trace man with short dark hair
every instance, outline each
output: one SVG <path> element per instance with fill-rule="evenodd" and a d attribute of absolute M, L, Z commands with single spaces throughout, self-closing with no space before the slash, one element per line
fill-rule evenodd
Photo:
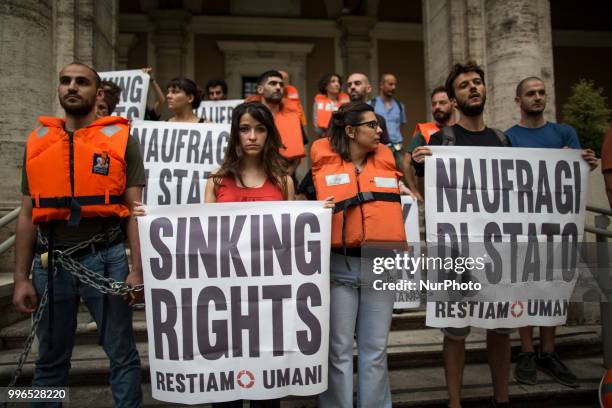
<path fill-rule="evenodd" d="M 257 95 L 250 96 L 245 102 L 257 101 L 266 106 L 272 113 L 284 147 L 281 150 L 281 154 L 289 160 L 289 165 L 288 174 L 293 175 L 302 157 L 305 157 L 305 145 L 307 141 L 304 130 L 301 123 L 300 112 L 300 108 L 295 102 L 284 97 L 284 82 L 281 73 L 275 70 L 270 70 L 261 74 L 258 80 L 257 91 Z"/>
<path fill-rule="evenodd" d="M 455 64 L 446 81 L 445 86 L 448 96 L 456 101 L 457 108 L 461 114 L 459 121 L 452 126 L 433 134 L 428 145 L 484 146 L 497 147 L 509 146 L 507 139 L 500 131 L 489 128 L 485 125 L 483 115 L 486 99 L 486 89 L 483 70 L 472 61 L 465 64 Z M 487 352 L 493 385 L 494 396 L 491 402 L 491 407 L 509 407 L 510 342 L 509 337 L 511 329 L 487 329 Z M 450 408 L 459 408 L 465 359 L 465 341 L 470 331 L 470 326 L 463 328 L 443 328 L 444 338 L 443 351 Z M 428 146 L 419 146 L 413 152 L 412 157 L 417 176 L 424 177 L 424 157 L 432 154 Z"/>
<path fill-rule="evenodd" d="M 451 126 L 455 123 L 454 111 L 455 107 L 455 101 L 450 99 L 444 86 L 438 86 L 431 92 L 431 110 L 434 121 L 425 123 L 417 123 L 413 135 L 412 139 L 407 149 L 403 161 L 403 171 L 409 188 L 417 194 L 418 199 L 422 201 L 423 197 L 422 193 L 423 189 L 422 182 L 422 178 L 417 179 L 412 164 L 412 153 L 417 147 L 427 145 L 432 135 L 444 127 Z"/>
<path fill-rule="evenodd" d="M 39 117 L 41 125 L 30 134 L 27 141 L 22 178 L 22 205 L 16 228 L 14 286 L 13 302 L 18 312 L 33 313 L 47 298 L 47 305 L 36 331 L 39 343 L 39 352 L 32 383 L 33 387 L 60 387 L 67 386 L 71 355 L 74 343 L 79 298 L 83 299 L 100 330 L 100 342 L 110 361 L 110 383 L 116 407 L 138 407 L 142 406 L 140 362 L 132 330 L 132 311 L 127 301 L 120 296 L 103 294 L 72 274 L 77 271 L 102 285 L 110 279 L 133 287 L 143 282 L 137 224 L 130 214 L 135 202 L 141 200 L 141 192 L 145 182 L 143 163 L 137 141 L 129 136 L 128 120 L 114 115 L 96 119 L 96 103 L 103 98 L 100 78 L 92 68 L 80 63 L 72 63 L 62 69 L 59 76 L 58 97 L 66 118 Z M 131 249 L 132 269 L 128 268 L 121 226 L 123 222 Z M 29 276 L 32 267 L 32 282 Z"/>
<path fill-rule="evenodd" d="M 522 80 L 517 84 L 515 102 L 520 107 L 521 117 L 520 122 L 506 131 L 513 147 L 552 148 L 565 148 L 580 149 L 580 143 L 575 130 L 570 125 L 547 122 L 544 117 L 544 111 L 546 107 L 546 91 L 543 79 L 533 76 Z M 536 368 L 548 374 L 557 382 L 572 387 L 577 386 L 577 378 L 554 351 L 556 327 L 540 326 L 540 348 L 536 354 L 533 342 L 533 326 L 518 328 L 521 339 L 521 352 L 518 356 L 514 372 L 514 379 L 522 384 L 533 385 L 537 384 L 537 373 Z M 585 149 L 583 153 L 583 157 L 593 170 L 597 165 L 597 160 L 594 153 L 591 149 Z"/>
<path fill-rule="evenodd" d="M 228 89 L 226 81 L 222 79 L 212 79 L 207 82 L 205 89 L 206 91 L 207 99 L 212 101 L 221 100 L 227 100 L 227 95 Z"/>
<path fill-rule="evenodd" d="M 390 73 L 386 73 L 381 76 L 379 86 L 380 96 L 370 100 L 369 104 L 374 107 L 376 113 L 384 117 L 386 122 L 390 141 L 388 145 L 393 152 L 396 162 L 396 166 L 400 171 L 402 166 L 404 138 L 401 129 L 407 121 L 404 105 L 394 97 L 397 81 L 396 76 Z"/>
<path fill-rule="evenodd" d="M 101 82 L 101 86 L 103 91 L 103 98 L 96 103 L 97 116 L 100 117 L 107 116 L 111 115 L 114 111 L 116 106 L 119 102 L 122 91 L 120 87 L 111 81 L 105 80 Z"/>

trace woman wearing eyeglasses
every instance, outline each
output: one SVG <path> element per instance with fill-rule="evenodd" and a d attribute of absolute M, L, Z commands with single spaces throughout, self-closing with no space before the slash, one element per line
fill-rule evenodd
<path fill-rule="evenodd" d="M 330 257 L 331 288 L 329 370 L 328 390 L 320 396 L 320 407 L 353 407 L 353 342 L 355 333 L 358 350 L 358 405 L 364 407 L 392 407 L 387 368 L 386 348 L 393 308 L 394 292 L 376 291 L 372 288 L 372 268 L 363 262 L 362 249 L 369 244 L 395 242 L 406 243 L 400 200 L 400 173 L 396 171 L 394 157 L 390 149 L 380 143 L 381 129 L 372 107 L 362 102 L 345 104 L 333 114 L 329 137 L 315 141 L 311 149 L 312 173 L 317 200 L 332 196 L 335 204 L 332 222 L 332 251 Z"/>

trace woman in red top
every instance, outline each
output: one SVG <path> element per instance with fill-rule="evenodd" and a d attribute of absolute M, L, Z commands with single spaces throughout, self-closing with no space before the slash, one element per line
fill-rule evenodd
<path fill-rule="evenodd" d="M 271 112 L 262 103 L 252 102 L 239 105 L 233 110 L 230 136 L 225 156 L 221 167 L 209 176 L 209 181 L 206 186 L 205 203 L 224 202 L 269 201 L 294 200 L 294 185 L 291 177 L 287 175 L 287 160 L 278 152 L 281 145 L 281 140 Z"/>
<path fill-rule="evenodd" d="M 275 126 L 272 114 L 268 108 L 256 101 L 239 105 L 233 110 L 230 136 L 225 156 L 221 167 L 209 176 L 205 194 L 205 203 L 261 201 L 273 201 L 294 200 L 294 187 L 292 178 L 287 175 L 287 161 L 279 152 L 281 141 L 278 131 Z M 280 408 L 280 398 L 271 400 L 251 401 L 250 408 Z M 242 407 L 242 400 L 211 404 L 213 408 L 233 408 Z"/>

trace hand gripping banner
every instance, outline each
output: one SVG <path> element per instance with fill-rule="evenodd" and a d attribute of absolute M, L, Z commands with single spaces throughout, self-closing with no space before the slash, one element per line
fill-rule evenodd
<path fill-rule="evenodd" d="M 329 265 L 331 222 L 331 210 L 322 208 L 322 202 L 261 202 L 152 207 L 147 216 L 138 219 L 143 264 L 152 394 L 155 399 L 176 403 L 197 404 L 245 399 L 267 399 L 293 395 L 316 395 L 326 390 L 329 332 Z"/>

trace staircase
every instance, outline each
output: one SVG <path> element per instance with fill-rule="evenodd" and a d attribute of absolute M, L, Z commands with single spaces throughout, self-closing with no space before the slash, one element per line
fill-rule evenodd
<path fill-rule="evenodd" d="M 424 311 L 415 311 L 394 316 L 388 345 L 388 357 L 394 407 L 444 407 L 446 403 L 446 393 L 442 357 L 442 336 L 439 330 L 425 327 Z M 538 373 L 538 386 L 525 386 L 512 382 L 510 386 L 511 398 L 516 407 L 597 407 L 597 387 L 603 371 L 601 355 L 601 328 L 594 325 L 560 327 L 557 339 L 557 351 L 580 379 L 580 388 L 573 389 L 557 384 L 544 374 Z M 83 310 L 78 315 L 77 335 L 70 376 L 70 398 L 73 402 L 70 406 L 94 408 L 112 406 L 112 397 L 108 384 L 108 361 L 102 350 L 97 344 L 97 332 L 88 330 L 89 314 Z M 463 393 L 465 407 L 486 407 L 492 394 L 492 390 L 485 349 L 485 330 L 474 329 L 466 344 L 466 362 Z M 15 366 L 16 358 L 29 331 L 29 319 L 8 326 L 0 331 L 0 384 L 7 384 Z M 165 407 L 173 405 L 151 399 L 145 317 L 143 311 L 136 311 L 134 318 L 134 327 L 137 344 L 142 360 L 143 391 L 147 407 Z M 317 407 L 317 398 L 300 398 L 286 398 L 283 402 L 283 408 Z M 20 380 L 21 385 L 26 386 L 31 382 L 36 354 L 33 350 L 26 364 Z M 513 352 L 519 348 L 518 333 L 511 335 Z"/>

